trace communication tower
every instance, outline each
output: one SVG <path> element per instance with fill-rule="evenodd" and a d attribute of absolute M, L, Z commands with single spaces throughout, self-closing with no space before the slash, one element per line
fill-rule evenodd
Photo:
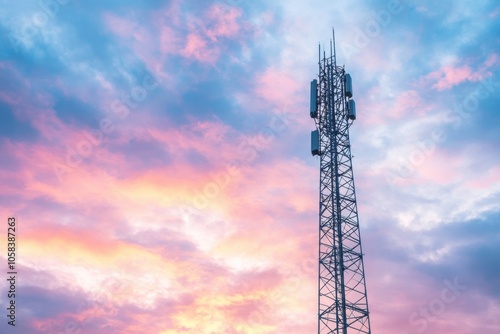
<path fill-rule="evenodd" d="M 335 34 L 330 44 L 330 56 L 319 45 L 319 77 L 311 82 L 310 117 L 314 119 L 317 128 L 311 134 L 311 153 L 320 157 L 319 241 L 318 320 L 318 334 L 346 334 L 371 333 L 368 306 L 361 241 L 352 165 L 349 129 L 356 117 L 356 110 L 353 95 L 351 76 L 345 72 L 344 66 L 337 66 L 335 46 Z"/>

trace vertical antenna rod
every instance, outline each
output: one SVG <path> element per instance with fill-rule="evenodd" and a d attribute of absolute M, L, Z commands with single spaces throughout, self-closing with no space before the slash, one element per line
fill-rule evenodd
<path fill-rule="evenodd" d="M 336 57 L 335 42 L 335 35 L 334 28 L 332 28 L 333 39 L 334 55 L 334 65 L 336 68 Z"/>

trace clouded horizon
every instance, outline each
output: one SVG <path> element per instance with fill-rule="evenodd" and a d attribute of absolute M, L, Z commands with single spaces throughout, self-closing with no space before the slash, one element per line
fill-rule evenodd
<path fill-rule="evenodd" d="M 0 221 L 15 215 L 18 222 L 17 322 L 15 330 L 5 321 L 7 285 L 2 285 L 2 332 L 38 333 L 153 334 L 200 333 L 281 333 L 300 334 L 317 332 L 317 290 L 319 159 L 310 155 L 310 132 L 315 126 L 309 115 L 309 85 L 318 73 L 318 44 L 328 46 L 335 26 L 337 59 L 352 76 L 358 116 L 350 130 L 372 333 L 497 334 L 500 330 L 500 111 L 500 7 L 494 0 L 423 1 L 283 1 L 208 0 L 96 1 L 54 0 L 16 2 L 1 0 L 0 19 L 0 138 L 1 186 Z M 0 237 L 2 267 L 7 268 L 6 231 Z"/>

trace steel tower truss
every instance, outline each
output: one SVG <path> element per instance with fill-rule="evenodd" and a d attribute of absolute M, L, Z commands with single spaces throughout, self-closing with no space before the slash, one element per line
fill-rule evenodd
<path fill-rule="evenodd" d="M 319 309 L 318 334 L 334 333 L 338 334 L 371 333 L 365 280 L 363 259 L 352 165 L 349 129 L 355 118 L 354 102 L 351 104 L 348 96 L 353 94 L 346 92 L 346 75 L 344 67 L 336 65 L 335 45 L 333 41 L 329 58 L 323 50 L 323 58 L 320 49 L 319 70 L 317 88 L 313 90 L 316 96 L 316 114 L 311 108 L 311 116 L 315 119 L 319 140 L 317 153 L 320 157 L 320 195 L 319 244 L 319 294 L 318 299 Z"/>

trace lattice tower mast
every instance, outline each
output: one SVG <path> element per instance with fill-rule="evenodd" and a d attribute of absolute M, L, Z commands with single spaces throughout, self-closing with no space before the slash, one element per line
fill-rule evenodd
<path fill-rule="evenodd" d="M 310 116 L 314 119 L 317 129 L 311 133 L 311 153 L 320 157 L 319 241 L 318 319 L 318 334 L 332 333 L 339 334 L 371 333 L 365 279 L 362 249 L 352 165 L 351 147 L 349 136 L 349 129 L 356 117 L 355 103 L 352 99 L 352 83 L 350 75 L 345 72 L 344 66 L 336 66 L 335 34 L 330 44 L 330 57 L 319 46 L 319 77 L 311 82 L 311 101 Z"/>

